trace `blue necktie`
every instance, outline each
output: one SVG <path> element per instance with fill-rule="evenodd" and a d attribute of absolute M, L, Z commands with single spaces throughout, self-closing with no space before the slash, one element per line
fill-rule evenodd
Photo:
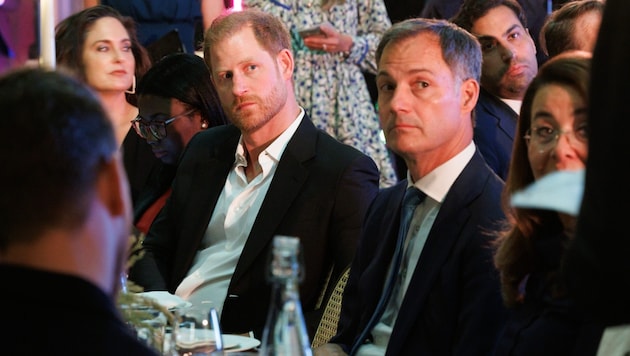
<path fill-rule="evenodd" d="M 426 196 L 423 192 L 412 186 L 405 193 L 401 208 L 401 213 L 400 228 L 392 261 L 390 271 L 386 280 L 382 294 L 371 318 L 355 342 L 349 354 L 350 356 L 355 355 L 358 349 L 371 331 L 380 319 L 391 296 L 396 282 L 404 252 L 404 246 L 406 237 L 413 214 L 416 207 Z"/>

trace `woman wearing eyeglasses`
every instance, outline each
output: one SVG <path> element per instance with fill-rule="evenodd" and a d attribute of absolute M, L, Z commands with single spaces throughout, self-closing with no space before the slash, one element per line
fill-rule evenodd
<path fill-rule="evenodd" d="M 164 163 L 162 169 L 154 176 L 147 187 L 142 192 L 134 208 L 136 228 L 146 234 L 152 222 L 170 193 L 170 186 L 174 177 L 178 161 L 189 141 L 199 132 L 210 127 L 226 124 L 227 120 L 210 77 L 210 73 L 203 59 L 193 54 L 176 53 L 163 58 L 148 71 L 139 83 L 137 88 L 139 115 L 132 121 L 132 125 L 138 135 L 148 142 L 155 156 Z"/>
<path fill-rule="evenodd" d="M 494 262 L 500 273 L 504 302 L 510 311 L 508 322 L 497 344 L 495 355 L 549 355 L 572 354 L 580 338 L 594 327 L 577 310 L 562 281 L 560 269 L 565 251 L 573 235 L 576 222 L 575 216 L 557 211 L 510 206 L 510 197 L 551 172 L 565 170 L 581 170 L 585 168 L 588 152 L 588 133 L 587 120 L 590 55 L 582 52 L 570 52 L 551 59 L 541 67 L 525 93 L 515 136 L 512 159 L 504 191 L 504 209 L 508 218 L 506 229 L 499 234 Z"/>

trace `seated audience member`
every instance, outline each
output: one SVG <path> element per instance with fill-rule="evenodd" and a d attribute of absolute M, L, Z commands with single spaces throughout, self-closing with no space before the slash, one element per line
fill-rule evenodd
<path fill-rule="evenodd" d="M 528 30 L 525 14 L 520 5 L 514 0 L 465 0 L 457 13 L 451 20 L 474 35 L 481 44 L 483 60 L 480 97 L 475 110 L 474 142 L 490 166 L 503 180 L 507 177 L 520 105 L 527 87 L 537 72 L 536 49 Z"/>
<path fill-rule="evenodd" d="M 343 144 L 316 128 L 295 99 L 292 82 L 294 65 L 289 32 L 279 19 L 267 13 L 250 9 L 218 17 L 205 34 L 204 56 L 224 110 L 232 124 L 211 128 L 197 134 L 189 143 L 179 165 L 170 197 L 152 225 L 144 242 L 145 254 L 132 271 L 131 279 L 148 290 L 166 290 L 196 304 L 204 300 L 214 301 L 221 313 L 221 324 L 226 333 L 243 333 L 251 331 L 260 337 L 270 302 L 271 289 L 266 278 L 272 239 L 276 235 L 298 236 L 303 246 L 305 275 L 300 287 L 301 302 L 312 335 L 321 318 L 320 297 L 328 279 L 335 282 L 351 262 L 361 230 L 365 212 L 378 190 L 379 173 L 373 160 L 352 147 Z M 329 296 L 334 282 L 324 294 Z"/>
<path fill-rule="evenodd" d="M 535 44 L 538 50 L 536 54 L 539 66 L 548 59 L 545 53 L 540 49 L 539 36 L 541 29 L 546 18 L 552 11 L 552 9 L 560 7 L 563 4 L 572 0 L 517 0 L 524 12 L 528 25 L 527 29 Z M 465 0 L 425 0 L 426 2 L 420 16 L 427 18 L 435 18 L 448 19 L 454 16 L 459 10 Z"/>
<path fill-rule="evenodd" d="M 0 182 L 6 188 L 0 200 L 0 277 L 5 285 L 0 301 L 5 307 L 0 317 L 3 324 L 2 353 L 8 355 L 154 355 L 153 351 L 140 343 L 120 317 L 114 302 L 119 289 L 120 276 L 126 266 L 131 224 L 131 207 L 128 184 L 111 122 L 95 95 L 78 81 L 57 72 L 31 68 L 5 73 L 0 79 L 0 133 L 3 146 L 0 155 L 3 165 Z"/>
<path fill-rule="evenodd" d="M 600 0 L 580 0 L 567 3 L 550 15 L 545 22 L 540 33 L 540 41 L 542 48 L 550 58 L 568 50 L 579 50 L 592 52 L 594 48 L 604 9 L 604 3 Z"/>
<path fill-rule="evenodd" d="M 301 0 L 297 2 L 258 0 L 242 0 L 245 6 L 262 10 L 280 18 L 292 34 L 295 67 L 294 74 L 296 97 L 316 127 L 325 131 L 343 143 L 356 148 L 369 156 L 375 161 L 380 173 L 380 187 L 389 187 L 397 182 L 398 178 L 391 155 L 384 141 L 377 113 L 369 91 L 364 73 L 374 74 L 376 66 L 374 58 L 375 49 L 384 31 L 392 25 L 383 0 L 318 0 L 316 6 L 306 5 L 307 1 Z M 298 31 L 315 26 L 322 31 L 322 35 L 301 36 Z"/>
<path fill-rule="evenodd" d="M 571 354 L 593 326 L 576 307 L 559 273 L 565 250 L 574 234 L 576 221 L 575 215 L 535 206 L 523 207 L 509 206 L 506 199 L 504 208 L 509 222 L 498 238 L 495 262 L 500 273 L 504 301 L 509 311 L 507 325 L 498 343 L 495 355 L 548 355 Z M 509 197 L 550 173 L 567 170 L 584 170 L 588 155 L 588 91 L 591 59 L 589 52 L 567 52 L 549 60 L 543 65 L 525 93 L 516 135 L 511 167 L 505 189 L 505 199 Z"/>
<path fill-rule="evenodd" d="M 628 105 L 630 73 L 630 47 L 622 44 L 630 42 L 630 22 L 627 15 L 630 11 L 630 2 L 623 0 L 607 0 L 593 58 L 589 114 L 589 159 L 586 165 L 585 188 L 574 240 L 567 253 L 565 267 L 569 288 L 577 303 L 593 318 L 607 327 L 598 348 L 598 355 L 626 355 L 630 353 L 630 305 L 627 294 L 627 279 L 630 269 L 627 211 L 624 207 L 630 199 L 629 178 L 628 171 L 620 168 L 630 151 L 627 141 L 630 128 L 630 109 Z"/>
<path fill-rule="evenodd" d="M 133 132 L 130 123 L 138 114 L 138 109 L 135 103 L 136 82 L 148 69 L 150 65 L 149 57 L 137 38 L 134 22 L 131 18 L 123 16 L 116 10 L 108 6 L 98 5 L 75 13 L 62 20 L 57 26 L 55 36 L 57 65 L 72 71 L 97 93 L 112 122 L 117 141 L 122 150 L 123 160 L 129 181 L 134 205 L 149 179 L 159 169 L 160 161 L 154 157 L 148 144 Z"/>
<path fill-rule="evenodd" d="M 407 179 L 391 188 L 381 190 L 368 210 L 358 248 L 344 293 L 338 332 L 329 343 L 315 349 L 315 353 L 323 355 L 342 352 L 353 355 L 486 355 L 491 352 L 506 314 L 501 301 L 498 275 L 492 264 L 491 232 L 504 217 L 499 201 L 503 183 L 486 164 L 473 142 L 472 114 L 478 97 L 482 56 L 478 41 L 467 32 L 447 21 L 417 18 L 396 23 L 384 35 L 376 53 L 378 67 L 377 78 L 379 113 L 387 141 L 392 150 L 404 158 L 409 170 Z M 408 198 L 416 194 L 416 206 L 408 206 Z M 410 225 L 405 222 L 407 212 L 412 214 Z"/>
<path fill-rule="evenodd" d="M 155 175 L 147 186 L 141 193 L 134 209 L 134 221 L 137 228 L 144 233 L 148 233 L 148 228 L 170 194 L 170 189 L 181 154 L 192 137 L 197 133 L 210 127 L 226 124 L 227 120 L 220 103 L 208 69 L 203 59 L 193 54 L 176 53 L 165 57 L 154 65 L 145 75 L 139 83 L 137 88 L 139 115 L 132 122 L 136 133 L 147 141 L 156 157 L 163 161 L 162 169 Z"/>

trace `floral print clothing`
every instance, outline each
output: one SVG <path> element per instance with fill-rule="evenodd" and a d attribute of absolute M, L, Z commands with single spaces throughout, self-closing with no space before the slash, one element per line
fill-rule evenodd
<path fill-rule="evenodd" d="M 386 146 L 376 111 L 374 106 L 362 71 L 376 73 L 375 52 L 383 32 L 391 26 L 383 0 L 347 0 L 341 4 L 335 4 L 327 10 L 322 9 L 320 0 L 244 0 L 244 5 L 251 8 L 257 8 L 280 18 L 291 32 L 295 62 L 294 80 L 296 95 L 300 105 L 305 108 L 315 125 L 340 141 L 358 149 L 372 158 L 378 166 L 380 173 L 380 187 L 387 187 L 395 184 L 397 180 L 392 158 Z M 307 48 L 298 34 L 299 30 L 316 26 L 324 22 L 329 22 L 338 32 L 353 36 L 353 46 L 348 54 L 317 51 Z"/>

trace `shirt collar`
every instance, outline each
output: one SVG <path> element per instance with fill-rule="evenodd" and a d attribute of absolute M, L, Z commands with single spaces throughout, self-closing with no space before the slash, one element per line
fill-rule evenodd
<path fill-rule="evenodd" d="M 519 100 L 512 99 L 498 98 L 506 104 L 518 115 L 520 113 L 521 105 L 522 107 L 522 102 L 523 101 Z"/>
<path fill-rule="evenodd" d="M 282 154 L 301 122 L 305 114 L 304 109 L 300 106 L 300 111 L 298 115 L 288 128 L 279 136 L 263 151 L 259 157 L 266 156 L 270 157 L 276 161 L 279 161 Z M 245 154 L 245 149 L 243 143 L 243 138 L 241 133 L 235 154 L 235 161 L 237 166 L 247 166 Z"/>
<path fill-rule="evenodd" d="M 456 179 L 461 173 L 473 156 L 476 149 L 472 140 L 467 147 L 459 153 L 414 183 L 409 172 L 407 171 L 408 187 L 413 185 L 434 200 L 441 203 Z"/>

